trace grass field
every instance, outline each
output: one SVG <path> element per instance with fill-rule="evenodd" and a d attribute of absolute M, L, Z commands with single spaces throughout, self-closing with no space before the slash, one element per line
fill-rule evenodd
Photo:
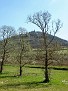
<path fill-rule="evenodd" d="M 63 70 L 57 70 L 51 69 L 50 72 L 50 82 L 48 83 L 43 83 L 44 77 L 44 73 L 43 69 L 39 68 L 33 68 L 23 67 L 23 73 L 21 77 L 17 76 L 19 71 L 19 68 L 16 66 L 4 66 L 3 74 L 0 74 L 0 91 L 68 91 L 68 71 L 66 70 L 67 71 Z"/>

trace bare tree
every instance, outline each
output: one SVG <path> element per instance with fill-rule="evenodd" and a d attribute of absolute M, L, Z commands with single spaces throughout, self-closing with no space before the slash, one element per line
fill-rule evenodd
<path fill-rule="evenodd" d="M 29 45 L 28 41 L 28 37 L 27 32 L 25 28 L 19 27 L 18 32 L 19 30 L 19 40 L 18 43 L 19 43 L 18 47 L 19 45 L 18 50 L 17 61 L 19 64 L 19 76 L 22 76 L 22 68 L 26 63 L 27 65 L 27 58 L 26 60 L 27 56 L 26 58 L 27 54 L 26 56 L 28 49 L 29 51 L 29 46 L 27 45 Z"/>
<path fill-rule="evenodd" d="M 45 66 L 45 77 L 44 82 L 49 82 L 48 71 L 48 48 L 49 46 L 52 42 L 55 36 L 55 35 L 57 32 L 62 26 L 61 21 L 59 19 L 56 21 L 52 21 L 52 24 L 50 20 L 51 20 L 51 15 L 48 11 L 46 12 L 38 12 L 36 13 L 32 16 L 28 16 L 27 20 L 29 21 L 27 22 L 30 22 L 34 24 L 39 27 L 42 31 L 44 43 L 45 57 L 45 62 L 44 60 L 45 64 L 44 62 Z M 48 41 L 48 34 L 51 34 L 52 32 L 53 38 L 52 36 L 51 40 Z M 50 25 L 51 25 L 52 26 L 50 26 Z M 50 28 L 51 27 L 51 30 Z"/>
<path fill-rule="evenodd" d="M 13 27 L 4 25 L 4 27 L 3 25 L 0 29 L 0 33 L 2 41 L 2 47 L 3 45 L 2 50 L 3 50 L 2 55 L 2 59 L 0 63 L 1 63 L 0 66 L 0 73 L 2 73 L 3 69 L 3 67 L 6 55 L 7 51 L 7 46 L 9 39 L 14 33 L 15 29 Z"/>

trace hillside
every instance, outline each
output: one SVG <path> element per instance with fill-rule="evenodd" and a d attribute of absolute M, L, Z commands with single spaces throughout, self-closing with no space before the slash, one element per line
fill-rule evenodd
<path fill-rule="evenodd" d="M 32 48 L 42 47 L 40 46 L 43 45 L 43 39 L 42 32 L 36 31 L 38 32 L 32 31 L 30 32 L 29 33 L 29 39 L 27 36 L 25 37 L 27 41 L 29 41 L 30 44 Z M 60 38 L 56 36 L 55 36 L 53 41 L 51 42 L 53 43 L 57 43 L 61 45 L 62 46 L 63 46 L 67 47 L 68 45 L 68 41 Z M 9 40 L 12 47 L 12 44 L 14 46 L 15 44 L 16 47 L 16 49 L 19 44 L 18 41 L 19 43 L 19 36 L 18 35 L 14 35 L 16 36 L 12 36 Z M 47 34 L 47 39 L 48 37 L 47 41 L 49 42 L 53 37 L 53 35 Z M 1 47 L 2 41 L 0 41 L 0 48 L 3 49 Z"/>
<path fill-rule="evenodd" d="M 42 42 L 43 39 L 42 32 L 38 32 L 32 31 L 30 33 L 29 31 L 30 37 L 30 43 L 32 46 L 33 47 L 39 47 Z M 68 46 L 68 41 L 55 36 L 53 42 L 53 43 L 56 42 L 61 45 L 64 46 Z M 53 37 L 53 35 L 47 34 L 48 41 L 50 41 Z"/>

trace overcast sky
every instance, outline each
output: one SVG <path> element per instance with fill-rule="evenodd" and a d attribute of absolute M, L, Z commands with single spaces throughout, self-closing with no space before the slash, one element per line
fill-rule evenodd
<path fill-rule="evenodd" d="M 50 14 L 51 12 L 52 18 L 52 19 L 56 19 L 55 20 L 59 18 L 62 22 L 63 24 L 63 26 L 61 30 L 59 30 L 59 33 L 58 31 L 57 36 L 59 36 L 61 38 L 68 40 L 68 0 L 0 0 L 0 27 L 3 25 L 9 25 L 15 27 L 15 29 L 19 29 L 17 28 L 20 27 L 20 26 L 25 28 L 29 31 L 33 31 L 34 29 L 38 31 L 39 31 L 39 28 L 36 27 L 29 23 L 27 25 L 27 16 L 30 15 L 34 14 L 35 12 L 42 11 L 49 11 Z"/>

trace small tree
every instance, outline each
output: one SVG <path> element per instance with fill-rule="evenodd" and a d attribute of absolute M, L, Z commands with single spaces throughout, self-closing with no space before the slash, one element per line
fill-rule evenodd
<path fill-rule="evenodd" d="M 19 76 L 22 76 L 22 68 L 26 63 L 27 65 L 27 61 L 26 57 L 28 55 L 26 55 L 28 50 L 29 50 L 28 36 L 25 28 L 20 27 L 18 30 L 19 32 L 19 37 L 18 46 L 18 50 L 17 61 L 19 64 Z"/>
<path fill-rule="evenodd" d="M 0 66 L 0 73 L 2 73 L 3 69 L 3 67 L 6 55 L 7 51 L 7 45 L 9 41 L 9 38 L 14 34 L 15 30 L 13 27 L 4 25 L 4 27 L 3 25 L 0 29 L 0 33 L 2 40 L 2 51 L 3 49 L 2 54 L 2 59 L 0 63 L 1 63 Z"/>
<path fill-rule="evenodd" d="M 62 25 L 59 19 L 55 22 L 56 21 L 52 21 L 52 25 L 50 21 L 51 19 L 51 15 L 48 11 L 46 12 L 38 12 L 36 13 L 32 16 L 28 16 L 27 20 L 29 21 L 27 22 L 30 22 L 34 24 L 39 27 L 42 31 L 42 32 L 44 43 L 45 57 L 45 62 L 44 60 L 45 64 L 44 62 L 45 68 L 45 77 L 44 82 L 49 82 L 48 71 L 48 50 L 49 46 L 52 42 L 55 36 L 55 35 L 59 29 L 60 29 Z M 49 32 L 51 34 L 52 32 L 53 36 L 51 39 L 51 40 L 48 41 L 48 36 Z M 50 30 L 50 24 L 52 28 Z"/>

